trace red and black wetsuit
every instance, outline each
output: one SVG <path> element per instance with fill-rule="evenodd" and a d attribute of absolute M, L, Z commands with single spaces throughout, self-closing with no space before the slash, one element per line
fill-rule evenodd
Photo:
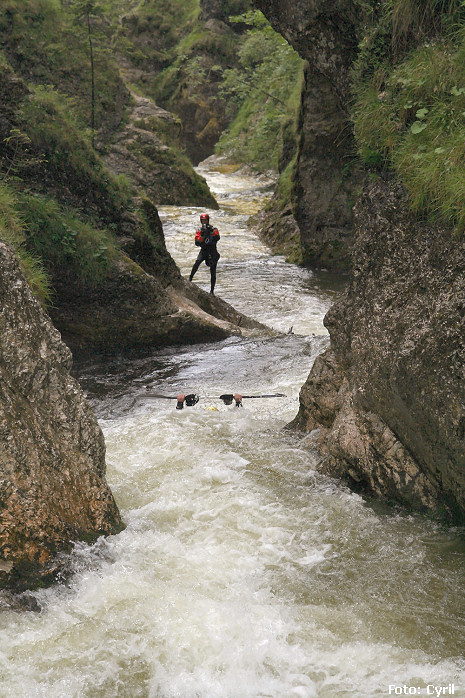
<path fill-rule="evenodd" d="M 192 268 L 189 278 L 190 282 L 201 264 L 204 260 L 206 264 L 210 269 L 211 281 L 211 294 L 213 294 L 216 281 L 216 269 L 218 261 L 220 257 L 216 247 L 217 243 L 220 239 L 219 231 L 208 223 L 203 225 L 200 229 L 196 231 L 195 240 L 195 245 L 201 248 L 197 258 Z"/>

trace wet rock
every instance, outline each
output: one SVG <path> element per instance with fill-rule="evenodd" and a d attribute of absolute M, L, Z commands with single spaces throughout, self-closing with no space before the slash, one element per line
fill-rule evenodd
<path fill-rule="evenodd" d="M 301 408 L 295 424 L 307 429 L 322 428 L 315 443 L 325 458 L 322 465 L 325 471 L 342 477 L 368 491 L 410 506 L 432 510 L 454 521 L 463 521 L 465 517 L 465 319 L 465 242 L 450 231 L 414 218 L 404 191 L 397 182 L 380 180 L 368 186 L 355 207 L 356 233 L 353 256 L 353 272 L 346 292 L 327 314 L 325 321 L 331 335 L 331 352 L 318 359 L 301 393 Z"/>
<path fill-rule="evenodd" d="M 75 540 L 93 541 L 99 536 L 118 532 L 122 527 L 121 518 L 105 478 L 105 447 L 102 432 L 76 381 L 70 376 L 71 354 L 23 278 L 13 254 L 4 244 L 0 244 L 0 586 L 19 590 L 50 582 L 59 572 L 60 566 L 56 553 L 69 548 Z"/>
<path fill-rule="evenodd" d="M 300 409 L 297 416 L 290 426 L 310 432 L 321 427 L 325 429 L 330 429 L 340 409 L 339 393 L 344 379 L 344 375 L 337 362 L 334 352 L 328 350 L 316 358 L 312 370 L 300 392 Z"/>
<path fill-rule="evenodd" d="M 302 262 L 300 231 L 294 216 L 291 205 L 281 209 L 276 196 L 274 196 L 266 208 L 250 220 L 249 223 L 260 237 L 268 244 L 275 253 L 284 255 L 288 261 L 298 264 Z"/>
<path fill-rule="evenodd" d="M 75 285 L 60 288 L 60 308 L 51 310 L 54 322 L 77 357 L 94 353 L 124 353 L 135 349 L 221 340 L 234 334 L 241 335 L 248 329 L 265 329 L 259 323 L 247 318 L 219 298 L 213 298 L 195 285 L 182 279 L 179 274 L 167 274 L 165 279 L 155 272 L 149 273 L 127 256 L 122 255 L 115 264 L 104 284 L 94 287 L 87 285 L 78 290 Z"/>

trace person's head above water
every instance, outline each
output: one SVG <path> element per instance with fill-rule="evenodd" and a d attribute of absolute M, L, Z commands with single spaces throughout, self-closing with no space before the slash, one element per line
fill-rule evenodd
<path fill-rule="evenodd" d="M 209 215 L 206 213 L 202 213 L 200 216 L 200 220 L 202 224 L 208 224 L 209 222 Z"/>

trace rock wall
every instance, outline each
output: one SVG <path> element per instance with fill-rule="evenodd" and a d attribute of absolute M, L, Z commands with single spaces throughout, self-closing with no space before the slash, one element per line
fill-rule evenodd
<path fill-rule="evenodd" d="M 465 521 L 465 241 L 450 230 L 429 224 L 413 215 L 407 196 L 400 183 L 383 176 L 367 184 L 355 160 L 352 129 L 346 113 L 350 87 L 350 69 L 356 54 L 358 28 L 363 26 L 362 3 L 333 0 L 296 0 L 292 4 L 277 0 L 255 0 L 271 22 L 308 61 L 301 116 L 301 139 L 293 197 L 293 211 L 299 226 L 305 261 L 313 265 L 352 269 L 347 291 L 324 318 L 331 337 L 331 348 L 317 359 L 300 395 L 300 410 L 292 425 L 308 432 L 307 440 L 321 455 L 320 468 L 325 472 L 343 478 L 355 488 L 419 509 L 431 511 L 452 521 Z"/>
<path fill-rule="evenodd" d="M 116 174 L 126 175 L 137 189 L 144 192 L 157 205 L 192 205 L 216 209 L 218 205 L 205 180 L 197 174 L 188 160 L 179 150 L 179 140 L 182 128 L 171 113 L 155 105 L 153 101 L 132 92 L 133 108 L 122 127 L 114 136 L 103 159 L 108 168 Z"/>
<path fill-rule="evenodd" d="M 0 243 L 0 586 L 19 590 L 52 580 L 61 568 L 56 556 L 59 551 L 68 549 L 74 540 L 92 541 L 99 536 L 118 532 L 122 527 L 121 519 L 112 495 L 105 481 L 105 446 L 102 432 L 76 381 L 70 375 L 71 353 L 31 292 L 20 271 L 14 255 L 4 244 Z"/>
<path fill-rule="evenodd" d="M 321 468 L 326 472 L 342 477 L 358 488 L 418 508 L 432 510 L 450 520 L 463 522 L 465 516 L 465 242 L 450 231 L 414 218 L 403 188 L 397 182 L 380 179 L 367 187 L 355 206 L 356 231 L 353 254 L 353 272 L 346 292 L 327 314 L 325 321 L 331 335 L 331 349 L 317 360 L 300 395 L 300 410 L 294 424 L 310 432 L 310 440 L 322 454 Z"/>
<path fill-rule="evenodd" d="M 159 0 L 148 0 L 129 9 L 121 19 L 121 32 L 126 42 L 133 44 L 133 49 L 121 62 L 127 82 L 143 90 L 145 95 L 153 97 L 158 104 L 177 115 L 182 125 L 178 138 L 191 161 L 196 164 L 213 154 L 215 145 L 231 118 L 226 109 L 226 103 L 221 93 L 223 70 L 236 66 L 237 33 L 243 31 L 244 26 L 229 21 L 229 17 L 240 14 L 251 7 L 251 0 L 200 0 L 198 16 L 187 10 L 183 3 L 168 1 L 160 6 Z"/>
<path fill-rule="evenodd" d="M 357 52 L 357 28 L 359 24 L 359 8 L 357 2 L 338 0 L 296 0 L 291 3 L 280 0 L 255 0 L 256 6 L 264 12 L 276 31 L 280 32 L 308 63 L 305 73 L 305 83 L 302 95 L 299 152 L 294 187 L 294 215 L 300 230 L 303 261 L 312 266 L 344 271 L 349 267 L 353 230 L 352 207 L 355 193 L 363 179 L 354 156 L 355 150 L 348 110 L 350 84 L 349 71 Z"/>

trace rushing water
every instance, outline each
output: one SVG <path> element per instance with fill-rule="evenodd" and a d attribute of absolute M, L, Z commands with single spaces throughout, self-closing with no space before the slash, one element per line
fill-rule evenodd
<path fill-rule="evenodd" d="M 244 223 L 265 198 L 267 182 L 223 170 L 213 163 L 203 169 L 222 206 L 211 215 L 221 234 L 217 293 L 246 313 L 288 334 L 252 339 L 231 338 L 218 344 L 163 350 L 152 356 L 85 366 L 80 375 L 106 434 L 108 478 L 128 527 L 119 535 L 98 541 L 94 546 L 77 545 L 72 558 L 73 574 L 66 584 L 31 594 L 41 611 L 19 610 L 0 597 L 0 697 L 249 698 L 327 698 L 388 696 L 414 689 L 419 696 L 453 683 L 456 697 L 465 695 L 464 635 L 465 553 L 462 531 L 447 529 L 426 519 L 372 504 L 315 471 L 316 461 L 295 436 L 280 430 L 297 412 L 299 390 L 316 355 L 328 344 L 322 318 L 338 290 L 338 281 L 327 274 L 318 275 L 285 264 L 254 237 Z M 192 235 L 201 209 L 168 207 L 162 211 L 168 245 L 185 275 L 196 256 Z M 241 408 L 223 406 L 214 396 L 227 392 L 285 392 L 285 399 L 250 400 Z M 194 391 L 205 397 L 194 407 L 176 411 L 173 402 L 146 397 L 154 390 L 168 394 Z M 208 289 L 208 270 L 203 265 L 195 279 Z"/>

